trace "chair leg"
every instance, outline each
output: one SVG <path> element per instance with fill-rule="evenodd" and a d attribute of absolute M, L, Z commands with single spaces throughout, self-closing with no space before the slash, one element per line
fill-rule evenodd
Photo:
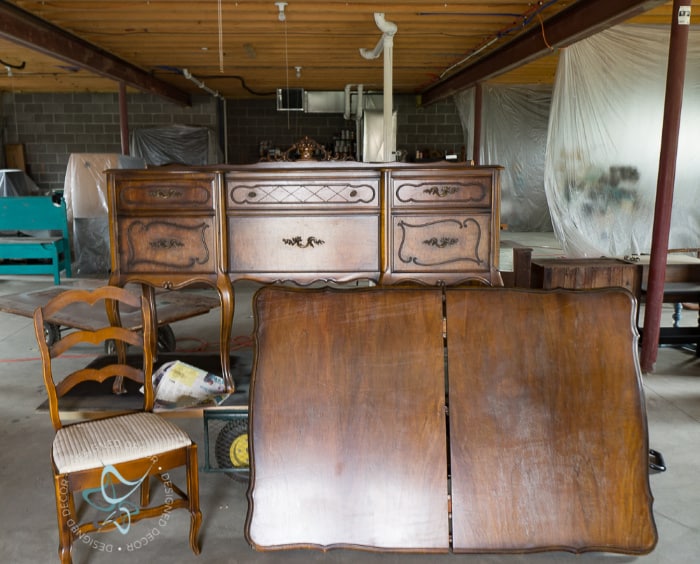
<path fill-rule="evenodd" d="M 151 476 L 148 476 L 142 483 L 140 489 L 140 504 L 141 508 L 145 508 L 149 506 L 150 502 L 150 494 Z"/>
<path fill-rule="evenodd" d="M 190 545 L 193 552 L 198 555 L 201 551 L 199 544 L 198 537 L 202 516 L 199 506 L 198 475 L 198 465 L 197 446 L 193 442 L 188 449 L 187 476 L 187 489 L 191 519 L 190 530 Z"/>
<path fill-rule="evenodd" d="M 71 525 L 76 526 L 76 514 L 73 500 L 73 496 L 68 478 L 64 475 L 54 475 L 54 484 L 58 526 L 59 541 L 58 554 L 62 564 L 72 564 L 72 560 L 71 553 L 73 536 L 71 530 Z"/>

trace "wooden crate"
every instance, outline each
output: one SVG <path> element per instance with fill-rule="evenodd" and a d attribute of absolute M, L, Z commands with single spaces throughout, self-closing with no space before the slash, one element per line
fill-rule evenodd
<path fill-rule="evenodd" d="M 638 264 L 614 258 L 586 258 L 574 259 L 552 258 L 550 259 L 533 259 L 531 266 L 531 287 L 545 289 L 563 288 L 570 289 L 587 289 L 609 287 L 622 287 L 631 291 L 635 296 L 639 296 L 640 280 L 640 269 Z"/>

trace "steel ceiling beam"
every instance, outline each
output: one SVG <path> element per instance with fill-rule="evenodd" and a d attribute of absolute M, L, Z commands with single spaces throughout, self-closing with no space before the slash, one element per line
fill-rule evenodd
<path fill-rule="evenodd" d="M 552 52 L 552 49 L 564 47 L 665 3 L 668 0 L 580 0 L 547 20 L 544 24 L 544 39 L 542 27 L 537 25 L 511 42 L 483 57 L 445 80 L 427 88 L 422 93 L 422 104 L 430 104 L 446 98 L 475 84 L 498 76 Z"/>
<path fill-rule="evenodd" d="M 0 2 L 0 37 L 107 78 L 123 83 L 139 90 L 157 95 L 183 106 L 191 105 L 190 97 L 188 93 L 154 77 L 142 69 L 103 50 L 7 2 Z"/>

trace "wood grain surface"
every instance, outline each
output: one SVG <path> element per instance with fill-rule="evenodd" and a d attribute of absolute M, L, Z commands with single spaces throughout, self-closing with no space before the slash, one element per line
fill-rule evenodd
<path fill-rule="evenodd" d="M 562 550 L 574 551 L 595 550 L 643 554 L 654 547 L 656 540 L 648 478 L 648 453 L 646 421 L 633 325 L 634 303 L 631 295 L 623 290 L 532 292 L 513 290 L 446 290 L 448 340 L 453 529 L 455 552 Z"/>
<path fill-rule="evenodd" d="M 441 293 L 439 289 L 381 291 L 359 289 L 347 292 L 329 290 L 307 291 L 265 287 L 255 296 L 257 348 L 251 394 L 252 469 L 247 536 L 255 548 L 355 546 L 397 550 L 447 551 L 449 546 L 446 469 L 445 404 Z"/>
<path fill-rule="evenodd" d="M 634 325 L 635 301 L 626 289 L 555 291 L 494 288 L 376 288 L 349 290 L 268 288 L 261 289 L 254 300 L 257 344 L 251 392 L 252 469 L 246 537 L 256 549 L 353 547 L 385 551 L 523 552 L 564 550 L 573 552 L 596 551 L 642 554 L 653 550 L 657 540 L 648 475 L 648 439 Z"/>

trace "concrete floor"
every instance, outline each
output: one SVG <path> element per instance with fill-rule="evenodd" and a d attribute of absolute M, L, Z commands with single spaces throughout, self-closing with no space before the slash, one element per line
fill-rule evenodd
<path fill-rule="evenodd" d="M 661 348 L 654 373 L 644 376 L 651 447 L 662 452 L 668 465 L 668 471 L 650 476 L 660 543 L 650 555 L 639 557 L 593 553 L 578 556 L 560 552 L 523 555 L 434 555 L 376 554 L 352 550 L 256 552 L 247 545 L 243 533 L 247 508 L 246 485 L 223 474 L 204 471 L 203 424 L 201 417 L 172 419 L 188 432 L 200 446 L 200 493 L 203 522 L 201 532 L 202 554 L 197 557 L 190 552 L 186 538 L 189 521 L 185 511 L 176 511 L 166 527 L 160 527 L 151 541 L 132 551 L 117 532 L 100 535 L 98 540 L 114 547 L 110 554 L 79 543 L 72 552 L 76 564 L 118 562 L 182 563 L 199 562 L 232 563 L 426 563 L 431 562 L 490 563 L 630 562 L 675 564 L 697 562 L 700 557 L 700 488 L 698 484 L 700 433 L 700 361 L 690 352 L 669 348 Z M 2 487 L 2 510 L 0 514 L 0 562 L 13 564 L 47 562 L 57 562 L 57 534 L 48 450 L 53 432 L 47 412 L 36 409 L 46 400 L 30 318 L 0 312 L 0 472 Z M 172 324 L 180 350 L 186 351 L 204 344 L 216 351 L 218 331 L 218 309 L 206 315 Z M 251 330 L 250 295 L 255 286 L 237 285 L 237 307 L 233 336 L 248 336 Z M 2 277 L 0 281 L 0 295 L 46 288 L 52 284 L 48 277 Z M 136 539 L 152 530 L 153 524 L 136 524 L 129 535 Z M 686 312 L 683 323 L 697 323 L 695 312 Z M 64 286 L 80 284 L 80 280 L 66 280 Z"/>

